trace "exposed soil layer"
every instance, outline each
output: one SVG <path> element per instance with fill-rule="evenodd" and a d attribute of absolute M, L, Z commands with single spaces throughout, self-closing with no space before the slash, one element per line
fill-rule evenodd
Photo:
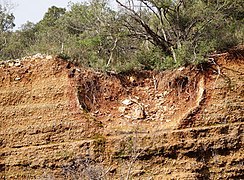
<path fill-rule="evenodd" d="M 219 55 L 211 55 L 210 62 L 197 66 L 190 66 L 170 71 L 159 72 L 145 71 L 120 74 L 96 72 L 92 70 L 75 66 L 63 60 L 49 56 L 40 56 L 30 57 L 17 61 L 8 61 L 0 64 L 0 179 L 79 179 L 130 179 L 244 179 L 243 131 L 244 121 L 244 48 L 239 47 Z"/>

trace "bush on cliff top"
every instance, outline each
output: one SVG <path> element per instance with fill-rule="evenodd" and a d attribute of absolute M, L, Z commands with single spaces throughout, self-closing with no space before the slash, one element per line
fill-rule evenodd
<path fill-rule="evenodd" d="M 162 69 L 173 68 L 189 64 L 199 64 L 205 60 L 206 55 L 214 51 L 222 51 L 243 42 L 244 23 L 243 22 L 243 3 L 239 0 L 206 1 L 206 0 L 177 1 L 169 0 L 165 1 L 137 0 L 130 4 L 123 3 L 124 1 L 116 0 L 121 8 L 115 11 L 108 4 L 107 0 L 93 0 L 89 3 L 70 3 L 68 9 L 52 6 L 48 10 L 41 21 L 35 24 L 29 22 L 23 25 L 20 30 L 14 32 L 10 31 L 14 26 L 14 16 L 10 13 L 0 6 L 0 23 L 2 28 L 0 32 L 0 59 L 13 59 L 36 53 L 57 54 L 68 57 L 69 61 L 76 62 L 84 66 L 92 67 L 96 69 L 105 70 L 125 71 L 135 69 Z"/>

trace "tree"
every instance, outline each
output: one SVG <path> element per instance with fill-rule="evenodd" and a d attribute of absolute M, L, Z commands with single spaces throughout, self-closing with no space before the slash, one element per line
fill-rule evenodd
<path fill-rule="evenodd" d="M 128 54 L 128 51 L 124 52 L 127 46 L 133 46 L 133 41 L 126 37 L 127 35 L 124 28 L 121 24 L 120 17 L 118 17 L 116 12 L 112 10 L 108 5 L 107 1 L 103 0 L 94 0 L 89 3 L 79 3 L 71 4 L 71 8 L 69 12 L 67 12 L 63 18 L 63 21 L 67 30 L 70 34 L 75 36 L 76 40 L 76 53 L 72 55 L 74 57 L 83 64 L 96 68 L 101 69 L 110 69 L 120 62 L 124 56 Z M 125 43 L 125 39 L 127 40 Z"/>
<path fill-rule="evenodd" d="M 215 49 L 218 45 L 218 35 L 224 36 L 228 35 L 233 37 L 233 34 L 228 33 L 228 26 L 226 26 L 226 19 L 232 16 L 237 18 L 236 13 L 232 14 L 231 9 L 236 6 L 236 2 L 228 0 L 215 1 L 199 0 L 163 0 L 165 1 L 157 0 L 128 0 L 126 4 L 119 0 L 115 0 L 123 9 L 122 13 L 126 13 L 128 17 L 125 25 L 129 30 L 133 34 L 139 38 L 143 38 L 149 41 L 161 50 L 167 57 L 171 57 L 174 61 L 176 63 L 183 60 L 183 63 L 195 62 L 201 60 L 203 56 Z M 134 20 L 132 21 L 128 21 L 129 18 Z M 219 32 L 215 31 L 217 27 Z M 226 12 L 227 9 L 230 13 Z"/>
<path fill-rule="evenodd" d="M 37 26 L 41 26 L 45 28 L 50 27 L 51 27 L 55 26 L 58 20 L 59 19 L 66 13 L 66 9 L 64 8 L 59 8 L 55 6 L 51 6 L 53 7 L 48 8 L 48 10 L 45 14 L 43 18 L 37 25 Z"/>
<path fill-rule="evenodd" d="M 88 65 L 95 66 L 95 64 L 101 64 L 98 66 L 103 66 L 106 62 L 106 57 L 111 51 L 111 42 L 114 38 L 111 33 L 111 25 L 114 21 L 114 12 L 107 6 L 107 2 L 102 0 L 102 1 L 98 0 L 94 0 L 89 3 L 78 3 L 72 4 L 71 9 L 64 18 L 65 25 L 69 33 L 75 35 L 77 38 L 77 45 L 82 51 L 82 56 L 79 57 L 82 62 Z"/>
<path fill-rule="evenodd" d="M 67 38 L 67 34 L 64 29 L 62 23 L 61 18 L 65 15 L 66 11 L 66 9 L 64 8 L 60 8 L 55 6 L 51 6 L 45 14 L 42 20 L 38 22 L 38 23 L 34 25 L 33 29 L 35 32 L 32 39 L 36 40 L 34 41 L 36 42 L 32 43 L 28 50 L 31 54 L 36 53 L 57 54 L 61 52 L 62 50 L 62 45 Z M 25 33 L 30 32 L 29 30 Z"/>
<path fill-rule="evenodd" d="M 4 6 L 0 4 L 0 32 L 5 32 L 11 29 L 15 26 L 14 21 L 15 18 L 13 14 L 9 12 L 10 10 L 11 9 L 7 9 L 11 7 L 8 5 Z"/>
<path fill-rule="evenodd" d="M 3 51 L 5 47 L 8 46 L 9 36 L 12 33 L 8 32 L 15 26 L 14 21 L 15 18 L 13 14 L 11 13 L 10 12 L 11 8 L 10 4 L 2 5 L 0 3 L 0 58 L 5 58 L 7 55 L 7 53 Z"/>

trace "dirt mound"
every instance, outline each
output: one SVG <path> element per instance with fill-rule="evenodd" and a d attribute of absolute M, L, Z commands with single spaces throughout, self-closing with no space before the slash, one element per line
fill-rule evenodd
<path fill-rule="evenodd" d="M 184 67 L 172 71 L 158 72 L 147 71 L 126 73 L 122 74 L 96 72 L 92 70 L 77 67 L 60 59 L 50 56 L 38 55 L 20 60 L 3 62 L 0 65 L 0 126 L 0 177 L 4 179 L 41 179 L 52 178 L 71 179 L 78 177 L 83 179 L 100 178 L 118 179 L 122 178 L 145 179 L 214 179 L 243 178 L 243 154 L 244 82 L 243 48 L 239 47 L 222 54 L 209 56 L 210 62 L 201 65 Z"/>

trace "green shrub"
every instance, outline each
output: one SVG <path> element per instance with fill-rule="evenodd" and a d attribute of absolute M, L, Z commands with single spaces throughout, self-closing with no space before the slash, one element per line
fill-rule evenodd
<path fill-rule="evenodd" d="M 63 52 L 58 54 L 57 53 L 57 57 L 63 59 L 64 60 L 68 60 L 72 58 L 67 54 Z"/>

